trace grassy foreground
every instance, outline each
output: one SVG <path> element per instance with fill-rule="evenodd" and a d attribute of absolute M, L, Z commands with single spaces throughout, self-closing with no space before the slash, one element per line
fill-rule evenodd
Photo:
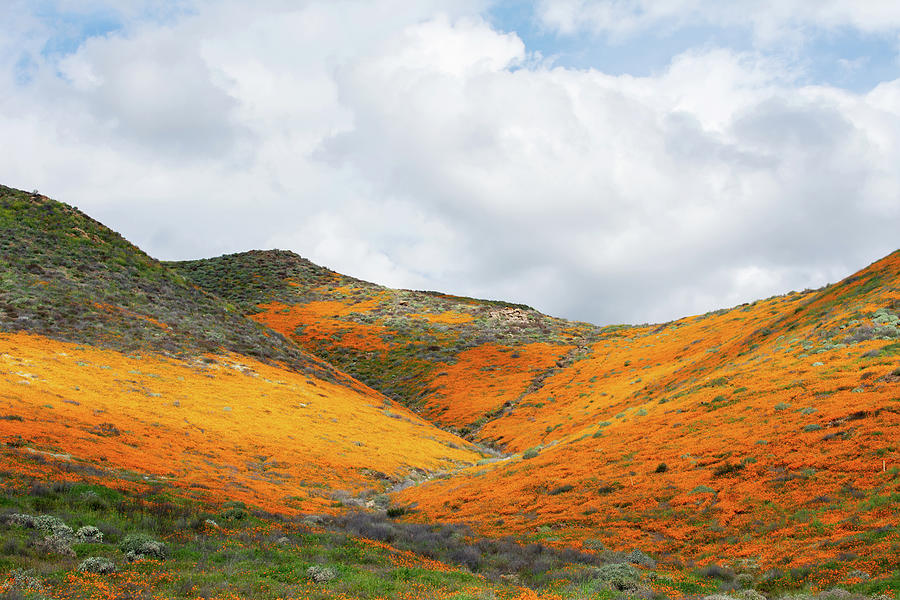
<path fill-rule="evenodd" d="M 335 516 L 310 515 L 287 518 L 233 502 L 204 504 L 169 494 L 159 485 L 113 487 L 69 481 L 43 482 L 4 471 L 0 493 L 0 599 L 214 599 L 441 598 L 461 600 L 535 600 L 603 598 L 659 599 L 724 595 L 740 600 L 763 600 L 760 590 L 768 597 L 819 598 L 823 600 L 847 600 L 880 594 L 884 598 L 896 597 L 900 576 L 875 582 L 862 579 L 827 591 L 808 574 L 797 572 L 748 575 L 717 564 L 698 569 L 679 563 L 660 563 L 641 553 L 559 550 L 536 544 L 520 545 L 511 539 L 481 539 L 464 525 L 418 525 L 396 521 L 402 510 L 344 512 Z"/>

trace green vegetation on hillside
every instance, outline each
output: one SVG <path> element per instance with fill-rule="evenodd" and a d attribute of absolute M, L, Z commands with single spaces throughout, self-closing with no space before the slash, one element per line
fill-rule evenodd
<path fill-rule="evenodd" d="M 251 315 L 261 311 L 260 306 L 275 303 L 289 307 L 336 301 L 351 307 L 339 317 L 347 326 L 327 338 L 305 334 L 302 327 L 294 331 L 282 331 L 311 352 L 386 395 L 414 407 L 436 390 L 430 383 L 442 363 L 454 363 L 461 352 L 487 344 L 495 344 L 512 347 L 532 343 L 584 346 L 601 338 L 612 329 L 547 316 L 525 305 L 457 296 L 430 291 L 395 290 L 332 272 L 288 251 L 253 251 L 208 259 L 166 263 L 201 288 L 222 297 Z M 380 328 L 379 339 L 390 347 L 385 352 L 341 342 L 341 337 L 353 333 L 355 326 Z M 446 313 L 461 315 L 466 319 L 448 323 L 439 318 Z"/>
<path fill-rule="evenodd" d="M 177 356 L 194 356 L 206 353 L 235 352 L 333 380 L 341 378 L 328 366 L 312 357 L 281 336 L 254 323 L 220 299 L 191 285 L 180 275 L 167 268 L 111 230 L 72 207 L 45 197 L 0 186 L 0 332 L 25 331 L 71 342 L 92 344 L 125 352 L 155 351 Z"/>

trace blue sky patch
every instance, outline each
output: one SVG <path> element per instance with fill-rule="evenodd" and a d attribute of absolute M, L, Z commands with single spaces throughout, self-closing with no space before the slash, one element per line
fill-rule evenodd
<path fill-rule="evenodd" d="M 805 29 L 805 41 L 800 46 L 790 46 L 786 43 L 760 47 L 754 44 L 753 33 L 749 27 L 719 27 L 706 24 L 690 24 L 682 26 L 662 26 L 614 40 L 607 35 L 585 32 L 563 35 L 545 28 L 537 20 L 532 2 L 521 0 L 507 0 L 493 5 L 487 16 L 488 21 L 499 30 L 516 33 L 524 42 L 529 52 L 538 52 L 546 58 L 552 58 L 555 65 L 579 69 L 596 69 L 611 75 L 650 76 L 664 71 L 675 57 L 687 51 L 723 48 L 738 52 L 758 52 L 781 59 L 794 66 L 801 83 L 830 85 L 858 92 L 868 91 L 881 82 L 897 79 L 900 75 L 900 42 L 896 36 L 869 34 L 847 27 L 837 30 Z"/>

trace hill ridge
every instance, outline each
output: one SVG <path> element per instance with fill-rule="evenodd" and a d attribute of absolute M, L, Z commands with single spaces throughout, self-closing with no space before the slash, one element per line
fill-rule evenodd
<path fill-rule="evenodd" d="M 190 284 L 185 278 L 155 260 L 115 232 L 75 208 L 41 195 L 0 186 L 0 332 L 30 331 L 64 341 L 89 343 L 127 352 L 152 351 L 175 356 L 201 355 L 206 352 L 230 351 L 281 364 L 349 385 L 358 385 L 317 357 L 303 350 L 279 334 L 259 326 L 213 294 Z"/>

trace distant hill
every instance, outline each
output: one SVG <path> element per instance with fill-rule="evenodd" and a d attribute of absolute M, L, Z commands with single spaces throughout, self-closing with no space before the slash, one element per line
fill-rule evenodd
<path fill-rule="evenodd" d="M 544 315 L 526 305 L 470 298 L 429 291 L 396 290 L 352 278 L 318 266 L 293 253 L 282 251 L 254 251 L 208 259 L 167 264 L 193 283 L 243 308 L 252 319 L 268 326 L 374 388 L 443 425 L 473 436 L 486 422 L 500 415 L 519 395 L 562 366 L 571 362 L 592 342 L 616 334 L 622 327 L 603 328 Z M 450 381 L 471 369 L 478 370 L 511 361 L 524 369 L 495 390 L 480 386 L 466 391 L 470 403 L 464 408 Z M 486 378 L 478 374 L 472 382 Z"/>

